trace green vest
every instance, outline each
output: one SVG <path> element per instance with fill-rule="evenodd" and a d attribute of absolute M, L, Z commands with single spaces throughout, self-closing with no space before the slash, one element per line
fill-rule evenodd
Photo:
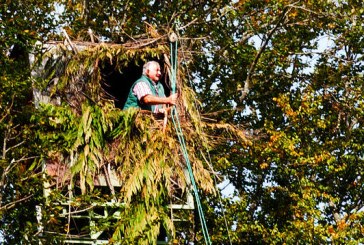
<path fill-rule="evenodd" d="M 151 91 L 153 96 L 164 97 L 165 97 L 164 88 L 162 84 L 158 82 L 156 85 L 153 84 L 153 81 L 143 74 L 132 86 L 130 90 L 129 94 L 123 109 L 127 109 L 132 107 L 137 108 L 143 109 L 144 110 L 148 110 L 154 112 L 155 108 L 155 106 L 159 106 L 157 105 L 147 105 L 140 102 L 137 97 L 133 92 L 133 90 L 135 86 L 138 82 L 145 82 L 149 87 Z M 158 89 L 158 93 L 156 90 L 155 85 Z"/>

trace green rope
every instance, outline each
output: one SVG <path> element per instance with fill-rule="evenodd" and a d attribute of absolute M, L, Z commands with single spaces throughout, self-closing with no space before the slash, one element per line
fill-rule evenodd
<path fill-rule="evenodd" d="M 194 177 L 191 165 L 188 154 L 186 145 L 181 127 L 179 119 L 178 112 L 175 106 L 174 106 L 171 113 L 172 119 L 180 144 L 181 148 L 187 167 L 189 175 L 193 189 L 201 225 L 204 238 L 207 245 L 211 245 L 212 244 L 209 236 L 205 218 L 202 207 L 199 195 L 198 190 Z M 175 41 L 174 44 L 171 41 L 171 82 L 172 94 L 176 93 L 176 82 L 177 60 L 177 41 Z"/>

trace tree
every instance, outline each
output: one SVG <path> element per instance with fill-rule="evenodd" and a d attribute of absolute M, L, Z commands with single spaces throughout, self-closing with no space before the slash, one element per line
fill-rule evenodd
<path fill-rule="evenodd" d="M 31 222 L 35 223 L 35 217 L 28 217 L 28 213 L 35 213 L 35 203 L 39 202 L 39 196 L 42 186 L 41 175 L 34 172 L 38 165 L 37 159 L 39 151 L 32 141 L 34 136 L 30 120 L 31 114 L 34 110 L 32 103 L 32 82 L 30 78 L 30 71 L 29 54 L 36 40 L 41 40 L 50 33 L 55 23 L 51 12 L 54 8 L 50 1 L 30 1 L 6 1 L 0 5 L 0 64 L 1 68 L 0 75 L 0 144 L 1 151 L 0 162 L 0 199 L 1 241 L 10 244 L 17 244 L 21 240 L 30 242 L 31 236 L 37 228 Z"/>
<path fill-rule="evenodd" d="M 362 208 L 361 194 L 363 185 L 362 170 L 362 128 L 363 18 L 363 3 L 359 1 L 310 1 L 269 0 L 265 1 L 246 0 L 242 1 L 174 1 L 170 2 L 152 1 L 112 1 L 107 4 L 94 1 L 59 1 L 60 20 L 71 39 L 90 40 L 89 27 L 95 39 L 123 43 L 141 37 L 161 40 L 173 30 L 180 35 L 179 64 L 185 74 L 190 74 L 190 83 L 197 93 L 200 102 L 201 118 L 199 122 L 208 138 L 210 162 L 222 178 L 228 179 L 233 186 L 235 199 L 227 198 L 223 200 L 224 207 L 220 207 L 220 200 L 215 196 L 204 195 L 208 226 L 214 243 L 227 243 L 231 240 L 238 244 L 325 243 L 360 243 Z M 53 5 L 44 3 L 27 6 L 28 13 L 45 10 L 33 24 L 29 25 L 31 18 L 14 18 L 15 9 L 8 11 L 3 6 L 1 16 L 7 27 L 1 30 L 2 37 L 15 37 L 14 33 L 21 34 L 26 38 L 8 39 L 1 53 L 2 62 L 9 62 L 7 52 L 19 40 L 36 40 L 29 37 L 34 27 L 53 28 L 50 21 Z M 224 209 L 230 235 L 220 229 L 223 216 Z M 12 99 L 4 92 L 2 106 L 8 108 Z M 46 30 L 40 36 L 55 37 Z M 10 124 L 4 119 L 1 123 L 4 129 Z M 250 137 L 250 142 L 244 139 L 241 135 Z M 26 145 L 19 145 L 18 150 L 23 149 Z M 10 166 L 10 158 L 4 166 Z M 7 68 L 8 74 L 15 74 Z"/>
<path fill-rule="evenodd" d="M 233 34 L 228 33 L 219 43 L 207 46 L 209 56 L 201 56 L 196 71 L 204 82 L 195 84 L 205 104 L 205 115 L 243 125 L 249 132 L 260 132 L 251 146 L 245 146 L 228 139 L 224 148 L 217 148 L 215 161 L 225 163 L 217 166 L 227 177 L 235 188 L 240 201 L 227 204 L 228 217 L 235 217 L 229 222 L 234 229 L 233 242 L 250 244 L 303 243 L 324 243 L 328 241 L 345 243 L 361 241 L 357 234 L 361 232 L 357 223 L 361 216 L 361 203 L 355 193 L 360 192 L 361 166 L 361 148 L 352 148 L 361 138 L 360 110 L 362 70 L 362 39 L 357 38 L 362 31 L 357 22 L 363 4 L 358 2 L 313 2 L 269 1 L 263 2 L 241 1 L 230 8 L 230 19 L 208 23 L 211 40 L 216 29 L 216 36 L 225 34 L 219 30 L 234 30 Z M 322 51 L 318 48 L 320 38 L 333 40 L 333 45 Z M 250 45 L 249 41 L 258 42 L 257 50 Z M 236 213 L 237 208 L 242 212 L 240 217 Z M 344 26 L 351 31 L 344 31 Z M 234 64 L 224 65 L 229 62 Z"/>

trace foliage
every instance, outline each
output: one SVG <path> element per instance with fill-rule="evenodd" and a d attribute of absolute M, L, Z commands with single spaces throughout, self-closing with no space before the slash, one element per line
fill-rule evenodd
<path fill-rule="evenodd" d="M 154 224 L 153 228 L 142 222 L 137 232 L 120 223 L 116 226 L 115 240 L 124 233 L 129 234 L 131 241 L 148 241 L 157 235 L 157 227 L 162 223 L 173 234 L 166 211 L 160 205 L 171 195 L 167 180 L 182 172 L 165 159 L 179 160 L 176 147 L 166 149 L 164 145 L 174 146 L 176 142 L 169 124 L 164 135 L 157 129 L 147 130 L 155 123 L 153 118 L 136 113 L 125 114 L 115 109 L 112 102 L 106 98 L 98 82 L 102 79 L 99 65 L 107 60 L 120 70 L 130 62 L 163 56 L 169 49 L 164 43 L 168 34 L 173 30 L 179 35 L 180 94 L 184 97 L 179 106 L 187 120 L 184 129 L 201 189 L 210 191 L 211 183 L 206 169 L 211 167 L 221 179 L 229 182 L 233 190 L 231 196 L 223 197 L 223 207 L 217 196 L 204 194 L 204 208 L 213 243 L 260 244 L 314 244 L 318 243 L 355 244 L 362 242 L 362 213 L 363 109 L 363 1 L 292 1 L 288 0 L 194 1 L 113 1 L 108 2 L 90 1 L 57 1 L 60 24 L 53 22 L 53 1 L 31 3 L 18 10 L 14 1 L 8 1 L 1 8 L 1 60 L 2 70 L 0 95 L 2 112 L 0 116 L 1 138 L 3 143 L 5 128 L 20 124 L 11 135 L 25 132 L 9 145 L 16 146 L 25 138 L 27 143 L 11 149 L 1 163 L 3 169 L 11 166 L 11 161 L 39 154 L 37 146 L 45 150 L 44 158 L 59 158 L 61 153 L 68 159 L 74 159 L 73 183 L 80 181 L 84 193 L 94 192 L 92 178 L 111 158 L 123 181 L 134 188 L 122 190 L 123 201 L 130 205 L 121 210 L 126 218 L 134 216 Z M 71 51 L 64 46 L 58 59 L 49 59 L 50 74 L 36 81 L 37 88 L 47 89 L 54 98 L 60 97 L 64 104 L 56 106 L 45 106 L 33 115 L 34 121 L 29 121 L 29 110 L 19 110 L 27 100 L 12 98 L 27 98 L 30 86 L 29 69 L 19 69 L 11 55 L 21 46 L 25 52 L 16 55 L 19 62 L 35 39 L 52 38 L 59 39 L 55 26 L 64 27 L 72 40 L 90 41 L 89 27 L 96 41 L 107 41 L 123 44 L 118 46 L 100 45 L 90 49 Z M 226 220 L 230 229 L 230 237 L 221 225 Z M 12 168 L 16 180 L 20 173 L 18 168 Z M 150 203 L 149 210 L 143 205 L 145 200 Z M 24 234 L 29 234 L 27 228 L 22 227 Z M 33 131 L 33 123 L 40 127 Z M 18 193 L 27 193 L 21 187 Z M 163 154 L 157 156 L 155 148 Z M 150 158 L 141 158 L 142 153 Z M 195 242 L 200 240 L 198 232 Z M 196 95 L 201 103 L 195 101 Z"/>
<path fill-rule="evenodd" d="M 42 201 L 42 177 L 39 173 L 39 161 L 35 160 L 39 153 L 39 147 L 32 141 L 34 137 L 33 126 L 30 120 L 31 114 L 34 110 L 31 100 L 32 94 L 29 61 L 29 52 L 36 39 L 49 31 L 41 28 L 47 25 L 51 27 L 49 16 L 43 14 L 53 9 L 38 0 L 40 9 L 32 5 L 18 9 L 20 1 L 6 1 L 0 5 L 0 67 L 0 135 L 0 216 L 0 242 L 8 244 L 31 243 L 36 239 L 33 235 L 38 231 L 35 225 L 35 215 L 31 216 L 27 215 L 35 212 L 35 204 Z"/>
<path fill-rule="evenodd" d="M 40 104 L 40 108 L 33 116 L 33 123 L 39 125 L 37 138 L 43 149 L 47 149 L 42 156 L 47 161 L 52 161 L 66 166 L 70 174 L 70 183 L 74 188 L 79 187 L 83 196 L 94 192 L 94 180 L 98 174 L 103 174 L 105 166 L 111 167 L 118 177 L 118 182 L 123 183 L 121 189 L 117 194 L 110 185 L 111 196 L 103 200 L 110 201 L 115 198 L 123 204 L 121 218 L 114 227 L 115 231 L 112 240 L 116 242 L 122 240 L 148 244 L 156 241 L 162 224 L 170 236 L 174 236 L 174 228 L 170 215 L 170 211 L 167 207 L 176 194 L 176 186 L 182 194 L 189 192 L 189 186 L 179 148 L 175 148 L 179 143 L 173 132 L 172 123 L 168 123 L 166 129 L 162 131 L 162 124 L 149 115 L 145 115 L 133 110 L 123 111 L 115 107 L 113 101 L 107 99 L 102 88 L 101 75 L 101 68 L 105 62 L 115 62 L 120 69 L 127 64 L 126 60 L 132 60 L 141 55 L 157 54 L 167 49 L 160 46 L 135 51 L 124 49 L 120 46 L 116 47 L 97 46 L 81 50 L 75 55 L 68 51 L 61 45 L 59 50 L 53 51 L 52 56 L 46 53 L 47 60 L 46 69 L 38 86 L 49 89 L 51 98 L 58 96 L 67 102 L 59 105 L 45 104 Z M 206 169 L 200 154 L 203 149 L 195 147 L 202 144 L 205 136 L 201 132 L 200 125 L 186 123 L 184 127 L 188 136 L 187 144 L 193 165 L 195 178 L 201 189 L 208 193 L 214 190 L 210 174 Z M 195 108 L 191 105 L 186 110 L 186 114 L 193 118 Z M 96 196 L 96 199 L 88 200 L 89 206 L 93 202 L 99 203 L 101 197 Z M 192 91 L 185 89 L 184 95 L 191 97 Z M 58 197 L 64 200 L 68 197 Z"/>
<path fill-rule="evenodd" d="M 362 241 L 358 235 L 361 231 L 357 225 L 362 214 L 362 207 L 360 199 L 362 173 L 361 168 L 362 157 L 361 140 L 362 66 L 363 39 L 358 37 L 363 31 L 358 25 L 358 18 L 363 15 L 362 4 L 356 1 L 345 2 L 315 1 L 298 2 L 290 1 L 267 1 L 260 4 L 256 1 L 239 1 L 236 5 L 230 6 L 224 17 L 206 24 L 206 33 L 210 32 L 211 40 L 221 40 L 208 47 L 208 55 L 202 55 L 196 66 L 196 72 L 204 82 L 196 84 L 196 90 L 200 92 L 206 116 L 243 125 L 252 132 L 259 133 L 254 139 L 252 145 L 243 145 L 230 140 L 225 145 L 213 152 L 213 162 L 222 163 L 214 166 L 226 176 L 235 189 L 235 195 L 241 200 L 227 204 L 227 215 L 234 230 L 232 237 L 233 242 L 246 244 L 317 243 L 356 243 Z M 226 33 L 220 29 L 232 31 L 222 38 L 216 38 Z M 324 50 L 321 46 L 324 42 L 330 43 Z M 237 207 L 242 216 L 235 216 Z M 210 70 L 204 69 L 208 63 Z"/>

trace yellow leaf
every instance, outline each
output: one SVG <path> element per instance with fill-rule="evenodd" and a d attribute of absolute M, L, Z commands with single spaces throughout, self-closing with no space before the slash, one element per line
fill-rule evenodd
<path fill-rule="evenodd" d="M 328 227 L 328 232 L 331 234 L 335 234 L 335 230 L 334 230 L 333 226 L 329 226 L 331 227 Z"/>
<path fill-rule="evenodd" d="M 266 169 L 269 165 L 268 164 L 264 162 L 265 163 L 261 163 L 260 166 L 261 169 Z"/>

